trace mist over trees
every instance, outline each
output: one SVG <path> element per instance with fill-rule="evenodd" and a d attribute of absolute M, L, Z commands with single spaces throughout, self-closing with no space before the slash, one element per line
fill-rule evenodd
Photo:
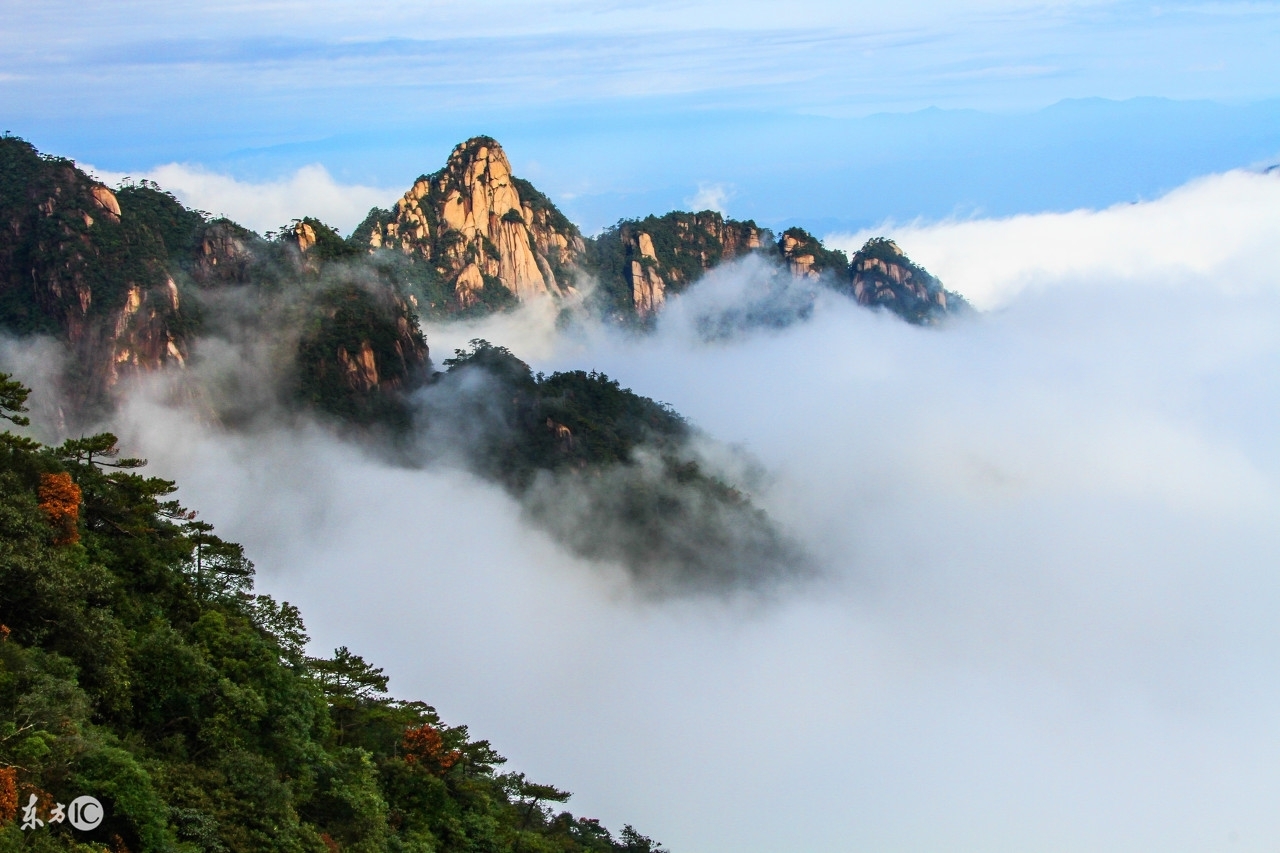
<path fill-rule="evenodd" d="M 142 473 L 144 461 L 120 457 L 116 437 L 106 433 L 49 447 L 8 430 L 0 435 L 0 850 L 225 851 L 659 851 L 659 845 L 628 826 L 617 834 L 561 809 L 569 793 L 501 769 L 505 759 L 464 726 L 446 724 L 429 704 L 392 698 L 384 672 L 344 646 L 329 657 L 307 657 L 305 627 L 298 609 L 253 591 L 253 566 L 241 547 L 217 537 L 212 527 L 173 498 L 176 483 Z M 87 833 L 55 821 L 23 830 L 17 806 L 35 802 L 40 819 L 84 793 L 99 798 L 107 814 L 101 825 Z M 26 388 L 0 373 L 0 416 L 16 425 L 25 421 Z"/>

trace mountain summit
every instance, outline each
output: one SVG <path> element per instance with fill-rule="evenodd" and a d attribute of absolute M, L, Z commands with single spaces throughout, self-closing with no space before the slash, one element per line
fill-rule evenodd
<path fill-rule="evenodd" d="M 530 184 L 513 176 L 506 154 L 495 140 L 481 135 L 456 146 L 443 169 L 419 178 L 390 211 L 373 209 L 352 238 L 372 249 L 396 249 L 434 264 L 460 309 L 470 308 L 493 299 L 498 288 L 522 301 L 543 296 L 562 297 L 572 292 L 573 269 L 586 250 L 580 231 L 541 193 Z"/>
<path fill-rule="evenodd" d="M 492 138 L 479 135 L 455 147 L 442 169 L 417 179 L 391 209 L 373 209 L 349 238 L 314 218 L 300 219 L 262 237 L 231 222 L 188 209 L 157 185 L 143 181 L 109 189 L 63 158 L 44 156 L 20 138 L 0 137 L 0 218 L 8 235 L 0 246 L 0 328 L 13 334 L 52 334 L 72 355 L 65 389 L 73 405 L 86 411 L 109 404 L 111 388 L 128 375 L 189 364 L 201 339 L 256 340 L 271 352 L 276 397 L 297 400 L 349 420 L 372 423 L 402 407 L 380 403 L 415 389 L 432 374 L 418 317 L 439 321 L 494 312 L 540 298 L 641 330 L 653 324 L 671 301 L 720 264 L 753 254 L 775 265 L 777 290 L 798 279 L 809 291 L 820 286 L 920 325 L 935 324 L 966 305 L 889 240 L 870 240 L 852 259 L 797 227 L 775 237 L 769 230 L 707 210 L 625 220 L 589 239 L 544 194 L 514 174 L 503 148 Z M 762 322 L 792 322 L 784 316 L 761 316 Z"/>

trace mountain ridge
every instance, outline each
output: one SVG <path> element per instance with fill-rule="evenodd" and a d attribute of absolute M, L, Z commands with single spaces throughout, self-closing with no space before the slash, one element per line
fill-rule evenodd
<path fill-rule="evenodd" d="M 684 212 L 621 221 L 593 237 L 585 237 L 548 197 L 514 174 L 499 142 L 480 135 L 456 146 L 441 170 L 419 177 L 390 210 L 374 208 L 349 237 L 308 216 L 263 237 L 227 220 L 190 210 L 157 185 L 146 181 L 112 189 L 80 171 L 70 159 L 44 156 L 17 136 L 0 139 L 0 215 L 10 231 L 0 249 L 0 327 L 14 334 L 52 333 L 70 347 L 77 375 L 72 384 L 77 403 L 91 410 L 108 402 L 111 388 L 124 378 L 186 363 L 193 340 L 208 331 L 200 303 L 220 288 L 247 287 L 264 291 L 296 283 L 298 300 L 317 299 L 314 282 L 336 277 L 359 284 L 381 308 L 362 312 L 397 330 L 393 340 L 375 348 L 383 333 L 360 334 L 354 328 L 318 363 L 299 366 L 301 375 L 324 374 L 349 400 L 338 408 L 357 415 L 359 398 L 399 388 L 429 364 L 429 349 L 416 330 L 419 315 L 431 319 L 477 316 L 540 298 L 623 325 L 651 326 L 670 300 L 720 264 L 754 254 L 781 265 L 795 277 L 819 282 L 865 306 L 883 308 L 917 324 L 932 325 L 965 308 L 965 301 L 884 241 L 871 241 L 851 260 L 798 227 L 777 236 L 751 222 L 728 219 L 716 211 Z M 315 308 L 316 317 L 334 319 L 333 300 Z M 367 261 L 359 274 L 342 269 Z"/>
<path fill-rule="evenodd" d="M 419 322 L 419 310 L 437 318 L 475 316 L 533 300 L 550 300 L 567 320 L 595 309 L 588 297 L 560 280 L 538 244 L 575 253 L 587 243 L 565 227 L 553 205 L 526 187 L 527 206 L 495 142 L 480 139 L 458 149 L 447 168 L 414 184 L 398 220 L 414 227 L 363 231 L 370 243 L 376 233 L 399 235 L 392 247 L 362 244 L 309 217 L 264 238 L 231 222 L 190 211 L 154 184 L 128 185 L 119 189 L 120 215 L 147 253 L 132 266 L 93 267 L 101 276 L 83 286 L 95 305 L 103 301 L 95 292 L 126 294 L 124 306 L 89 319 L 99 348 L 74 354 L 62 382 L 73 390 L 68 431 L 106 420 L 125 380 L 164 372 L 169 395 L 196 404 L 204 417 L 229 430 L 314 419 L 400 465 L 418 467 L 454 459 L 519 500 L 528 518 L 577 554 L 619 563 L 642 593 L 651 596 L 759 593 L 813 575 L 812 563 L 790 537 L 756 507 L 745 484 L 731 482 L 702 458 L 699 443 L 712 440 L 665 407 L 595 371 L 569 370 L 543 377 L 503 346 L 478 339 L 436 368 Z M 0 138 L 0 156 L 34 173 L 57 172 L 68 188 L 51 205 L 43 203 L 39 181 L 10 181 L 0 200 L 0 221 L 36 222 L 90 261 L 119 243 L 114 231 L 84 223 L 98 184 L 66 161 L 42 157 L 24 141 Z M 37 330 L 74 343 L 79 327 L 68 327 L 44 307 L 78 309 L 57 275 L 22 263 L 41 254 L 39 240 L 25 240 L 14 260 L 0 268 L 0 324 L 14 328 L 18 307 L 45 321 Z M 148 364 L 133 356 L 156 338 L 170 347 Z M 537 279 L 519 277 L 536 269 L 547 273 Z"/>

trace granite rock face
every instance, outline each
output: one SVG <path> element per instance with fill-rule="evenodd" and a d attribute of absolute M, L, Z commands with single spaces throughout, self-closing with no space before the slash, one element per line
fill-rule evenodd
<path fill-rule="evenodd" d="M 77 379 L 66 390 L 76 406 L 96 405 L 123 377 L 186 361 L 188 343 L 181 323 L 179 291 L 169 267 L 163 229 L 125 208 L 115 193 L 90 177 L 68 160 L 41 156 L 29 143 L 13 137 L 0 138 L 0 220 L 6 237 L 0 243 L 0 326 L 16 334 L 47 333 L 63 341 L 76 367 Z"/>
<path fill-rule="evenodd" d="M 868 241 L 854 256 L 850 264 L 851 280 L 853 295 L 859 304 L 867 306 L 882 306 L 913 322 L 932 323 L 965 305 L 963 299 L 947 291 L 939 280 L 911 261 L 896 243 L 883 237 Z"/>
<path fill-rule="evenodd" d="M 500 145 L 489 137 L 476 137 L 456 147 L 441 171 L 419 178 L 390 211 L 373 211 L 357 232 L 370 249 L 396 249 L 432 264 L 451 286 L 458 308 L 474 306 L 485 288 L 500 287 L 521 301 L 545 297 L 559 298 L 570 292 L 572 274 L 585 248 L 580 232 L 542 194 L 512 175 L 510 163 Z"/>

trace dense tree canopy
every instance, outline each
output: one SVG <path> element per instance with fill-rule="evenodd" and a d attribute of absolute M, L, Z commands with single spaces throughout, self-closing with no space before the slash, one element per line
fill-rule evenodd
<path fill-rule="evenodd" d="M 391 698 L 385 673 L 344 646 L 329 657 L 307 657 L 305 629 L 297 609 L 252 591 L 253 568 L 240 546 L 225 541 L 173 498 L 175 483 L 142 474 L 143 460 L 122 458 L 115 436 L 103 434 L 46 447 L 7 431 L 0 436 L 0 851 L 168 851 L 222 853 L 258 851 L 657 851 L 657 845 L 628 826 L 615 837 L 596 822 L 559 810 L 569 793 L 499 769 L 505 761 L 487 742 L 441 720 L 431 705 Z M 97 796 L 106 808 L 106 820 L 88 833 L 51 820 L 55 807 L 83 794 Z M 27 390 L 0 373 L 0 417 L 20 420 Z M 23 812 L 33 798 L 42 826 L 22 829 Z"/>

